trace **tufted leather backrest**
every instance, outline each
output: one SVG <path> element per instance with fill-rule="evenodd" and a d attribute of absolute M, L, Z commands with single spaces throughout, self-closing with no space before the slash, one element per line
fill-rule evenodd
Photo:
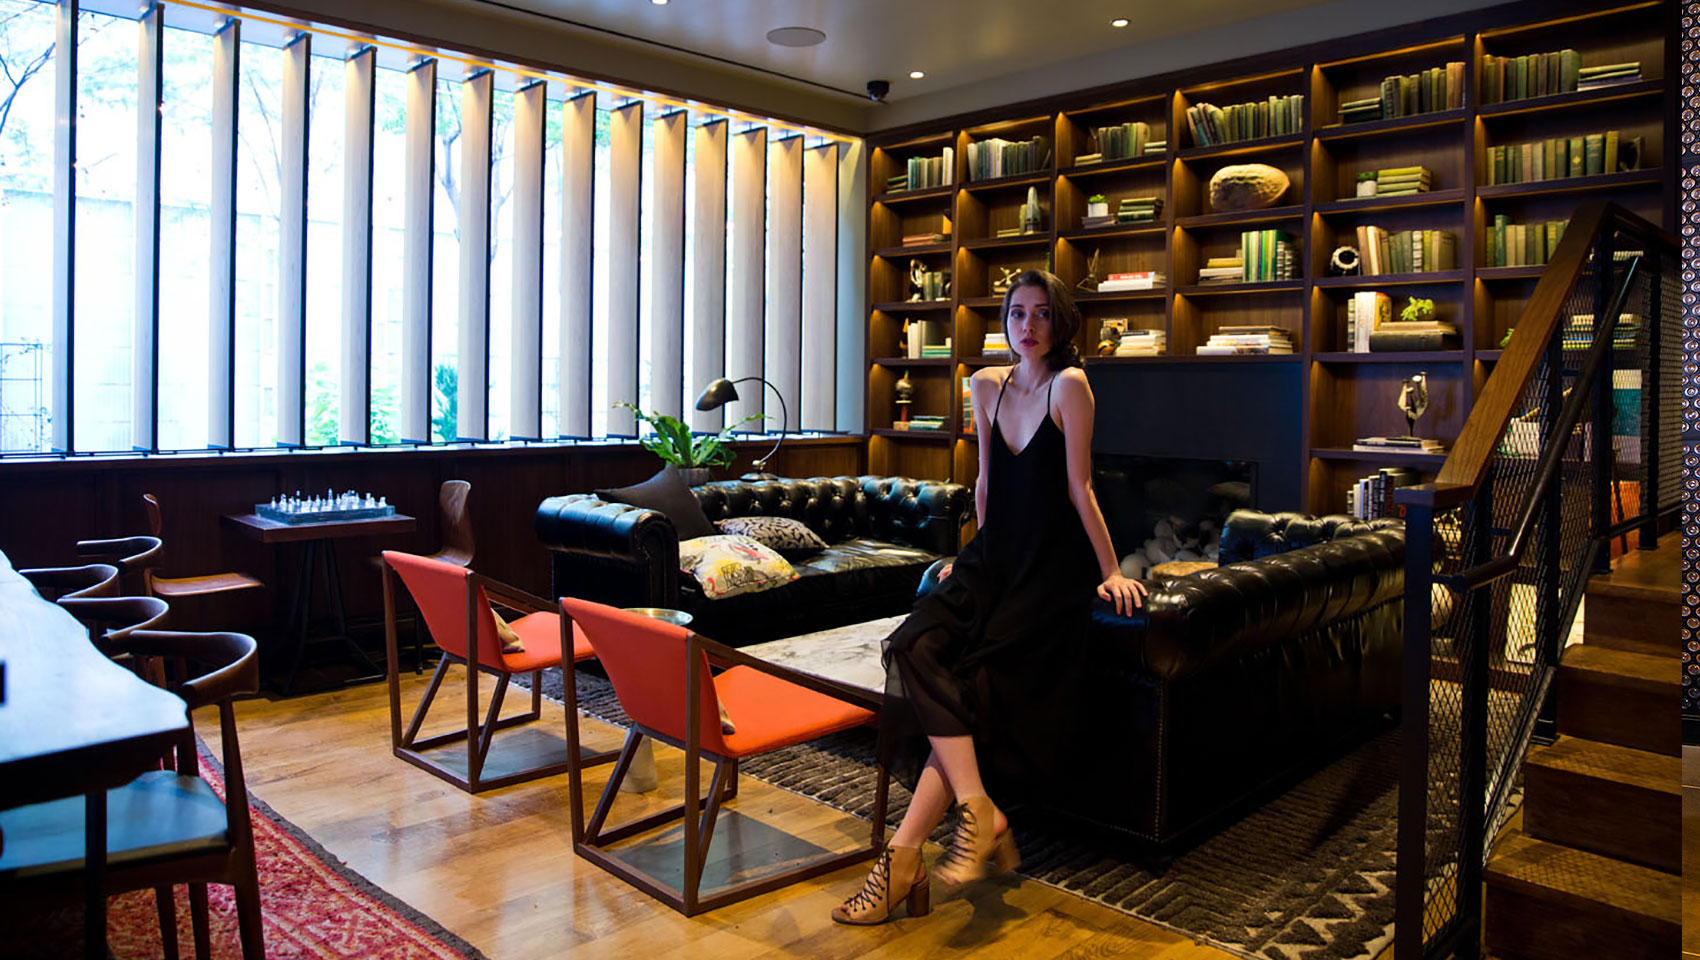
<path fill-rule="evenodd" d="M 777 516 L 800 520 L 830 544 L 864 537 L 913 545 L 944 555 L 954 554 L 960 547 L 960 529 L 970 502 L 969 488 L 959 484 L 898 477 L 844 476 L 758 481 L 716 481 L 693 488 L 710 522 L 742 516 Z"/>
<path fill-rule="evenodd" d="M 1259 559 L 1318 544 L 1383 530 L 1403 530 L 1403 521 L 1393 517 L 1362 521 L 1343 514 L 1316 516 L 1293 512 L 1265 513 L 1247 508 L 1232 512 L 1225 522 L 1221 539 L 1218 564 L 1223 566 L 1240 561 Z"/>
<path fill-rule="evenodd" d="M 1093 613 L 1097 621 L 1132 624 L 1144 627 L 1142 642 L 1125 648 L 1141 671 L 1169 680 L 1202 672 L 1213 665 L 1233 660 L 1285 638 L 1298 636 L 1358 615 L 1384 604 L 1403 601 L 1404 535 L 1402 525 L 1382 525 L 1377 529 L 1338 538 L 1153 584 L 1145 605 L 1130 618 L 1122 618 L 1101 602 Z"/>

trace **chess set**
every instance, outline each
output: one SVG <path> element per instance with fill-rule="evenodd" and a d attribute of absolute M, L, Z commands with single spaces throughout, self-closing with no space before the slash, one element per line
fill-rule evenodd
<path fill-rule="evenodd" d="M 326 495 L 303 497 L 299 490 L 293 496 L 283 495 L 275 497 L 267 504 L 256 504 L 254 512 L 262 518 L 290 525 L 327 522 L 340 522 L 390 517 L 395 515 L 395 509 L 382 497 L 374 498 L 370 492 L 362 496 L 351 490 L 338 495 L 327 489 Z"/>

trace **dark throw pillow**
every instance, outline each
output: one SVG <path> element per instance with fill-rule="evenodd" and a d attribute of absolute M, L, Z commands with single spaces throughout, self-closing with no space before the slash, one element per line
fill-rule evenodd
<path fill-rule="evenodd" d="M 754 516 L 729 518 L 715 523 L 721 533 L 746 536 L 768 546 L 787 559 L 802 559 L 825 550 L 828 544 L 803 523 L 793 519 L 781 517 Z"/>
<path fill-rule="evenodd" d="M 681 541 L 699 537 L 716 535 L 718 532 L 708 519 L 696 497 L 674 466 L 670 464 L 642 483 L 615 489 L 596 489 L 593 494 L 603 501 L 624 503 L 661 512 L 672 522 Z"/>

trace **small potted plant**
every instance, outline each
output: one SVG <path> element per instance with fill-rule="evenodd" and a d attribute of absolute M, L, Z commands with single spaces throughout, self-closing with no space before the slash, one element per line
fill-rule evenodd
<path fill-rule="evenodd" d="M 1087 216 L 1094 217 L 1105 216 L 1109 214 L 1106 195 L 1100 193 L 1092 195 L 1087 198 L 1088 207 Z"/>
<path fill-rule="evenodd" d="M 1401 320 L 1415 322 L 1432 320 L 1435 313 L 1435 305 L 1433 299 L 1410 297 L 1408 305 L 1401 311 Z"/>
<path fill-rule="evenodd" d="M 687 424 L 669 415 L 646 413 L 633 404 L 621 400 L 614 407 L 630 409 L 637 418 L 650 425 L 655 431 L 640 438 L 641 445 L 667 463 L 676 466 L 688 485 L 694 485 L 709 481 L 712 468 L 726 466 L 733 461 L 736 452 L 729 446 L 734 428 L 749 422 L 764 419 L 764 414 L 752 414 L 716 433 L 693 433 Z"/>

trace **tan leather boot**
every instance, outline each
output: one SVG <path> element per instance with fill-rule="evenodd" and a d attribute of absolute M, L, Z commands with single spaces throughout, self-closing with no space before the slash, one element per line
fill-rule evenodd
<path fill-rule="evenodd" d="M 887 846 L 878 857 L 861 890 L 832 911 L 832 919 L 840 923 L 855 925 L 875 925 L 888 921 L 897 902 L 906 902 L 909 916 L 920 917 L 930 913 L 929 880 L 919 847 Z"/>
<path fill-rule="evenodd" d="M 1015 869 L 1019 864 L 1019 855 L 1011 830 L 993 835 L 996 807 L 988 796 L 965 798 L 956 808 L 958 822 L 949 846 L 934 871 L 947 887 L 954 888 L 976 880 Z"/>

